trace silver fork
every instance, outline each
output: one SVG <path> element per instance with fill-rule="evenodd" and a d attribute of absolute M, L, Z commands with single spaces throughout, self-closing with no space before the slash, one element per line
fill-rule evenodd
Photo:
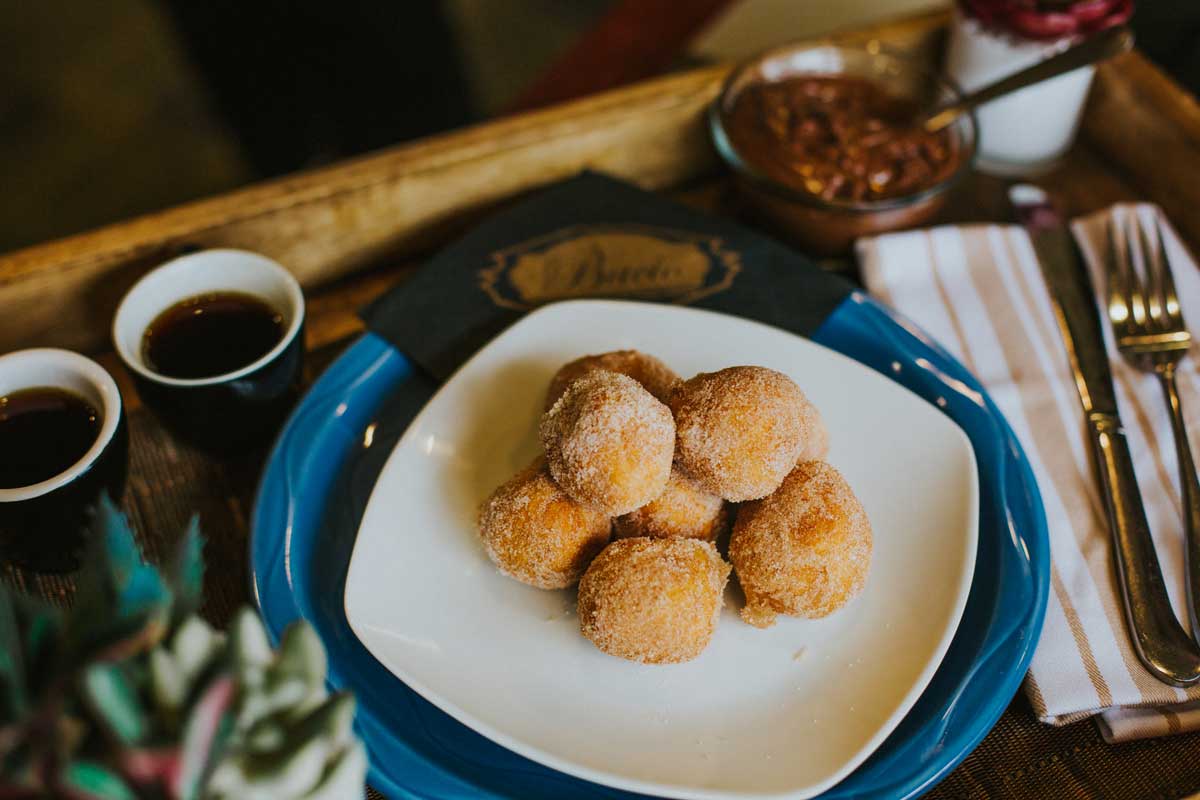
<path fill-rule="evenodd" d="M 1108 313 L 1119 350 L 1137 369 L 1157 374 L 1169 408 L 1180 473 L 1186 540 L 1188 603 L 1193 635 L 1200 642 L 1200 483 L 1191 452 L 1175 378 L 1177 365 L 1186 356 L 1192 338 L 1185 325 L 1165 249 L 1163 231 L 1156 218 L 1152 240 L 1142 225 L 1137 210 L 1128 208 L 1124 213 L 1111 215 L 1108 225 Z M 1146 278 L 1140 276 L 1136 265 L 1140 260 Z"/>

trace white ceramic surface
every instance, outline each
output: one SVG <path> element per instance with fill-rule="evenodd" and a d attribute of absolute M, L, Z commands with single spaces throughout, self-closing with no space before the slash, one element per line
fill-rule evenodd
<path fill-rule="evenodd" d="M 1002 175 L 1035 175 L 1050 169 L 1068 150 L 1075 139 L 1095 68 L 1087 66 L 985 104 L 975 111 L 980 133 L 975 166 L 986 172 Z M 970 92 L 1047 59 L 1075 43 L 1071 38 L 1048 42 L 1021 40 L 1013 36 L 991 31 L 956 8 L 951 25 L 945 63 L 946 73 L 964 90 Z"/>
<path fill-rule="evenodd" d="M 78 461 L 65 471 L 37 484 L 0 490 L 0 503 L 23 501 L 46 494 L 70 482 L 87 469 L 104 451 L 116 431 L 121 414 L 121 397 L 114 379 L 97 363 L 75 352 L 52 348 L 36 348 L 11 353 L 0 357 L 0 397 L 22 390 L 41 387 L 54 387 L 70 391 L 89 402 L 101 414 L 102 422 L 96 441 Z"/>
<path fill-rule="evenodd" d="M 580 301 L 550 305 L 523 318 L 461 367 L 418 416 L 391 454 L 369 501 L 350 564 L 345 597 L 348 622 L 367 648 L 404 682 L 450 715 L 516 752 L 572 775 L 621 788 L 665 796 L 710 798 L 809 797 L 838 782 L 877 747 L 921 694 L 951 641 L 969 591 L 977 540 L 978 494 L 974 455 L 966 435 L 939 411 L 903 388 L 842 355 L 772 327 L 696 309 L 622 302 Z M 536 427 L 547 382 L 559 365 L 580 355 L 624 348 L 638 348 L 659 356 L 684 376 L 738 364 L 761 364 L 790 374 L 822 411 L 832 436 L 829 460 L 844 473 L 867 509 L 876 536 L 873 565 L 864 593 L 841 611 L 817 622 L 783 617 L 771 630 L 757 630 L 737 619 L 738 593 L 730 588 L 721 622 L 708 649 L 693 662 L 670 666 L 644 666 L 602 654 L 578 633 L 573 591 L 540 591 L 503 577 L 492 567 L 476 537 L 476 512 L 482 499 L 538 453 Z"/>
<path fill-rule="evenodd" d="M 149 380 L 173 386 L 199 386 L 225 382 L 253 372 L 271 361 L 288 346 L 301 329 L 305 311 L 303 293 L 296 279 L 277 262 L 256 253 L 233 249 L 212 249 L 181 256 L 156 267 L 140 279 L 123 298 L 114 318 L 112 333 L 115 348 L 126 366 Z M 199 379 L 173 378 L 154 372 L 143 359 L 142 344 L 144 333 L 158 315 L 180 301 L 204 294 L 221 291 L 240 292 L 258 297 L 282 314 L 286 333 L 273 349 L 252 363 L 233 372 Z"/>

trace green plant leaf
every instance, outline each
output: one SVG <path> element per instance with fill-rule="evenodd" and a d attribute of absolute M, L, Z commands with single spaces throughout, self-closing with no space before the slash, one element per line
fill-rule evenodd
<path fill-rule="evenodd" d="M 235 682 L 232 677 L 226 675 L 216 679 L 207 687 L 193 708 L 184 728 L 181 747 L 181 767 L 176 794 L 180 800 L 195 800 L 200 797 L 203 781 L 209 774 L 215 761 L 222 756 L 233 731 L 231 708 L 237 691 Z"/>
<path fill-rule="evenodd" d="M 95 798 L 99 800 L 137 800 L 137 796 L 117 773 L 99 764 L 86 761 L 75 761 L 65 766 L 60 774 L 65 787 L 70 789 L 75 797 L 84 798 Z"/>
<path fill-rule="evenodd" d="M 127 747 L 142 742 L 147 736 L 150 726 L 150 722 L 143 710 L 141 701 L 121 666 L 105 663 L 98 663 L 85 668 L 80 683 L 80 690 L 84 701 L 100 723 L 106 728 L 110 735 Z"/>
<path fill-rule="evenodd" d="M 152 641 L 164 633 L 172 598 L 157 569 L 145 562 L 126 519 L 105 496 L 94 512 L 84 567 L 77 579 L 77 592 L 72 612 L 68 617 L 68 639 L 72 644 L 74 660 L 82 662 L 90 659 L 96 649 L 115 639 L 121 639 L 134 634 Z"/>
<path fill-rule="evenodd" d="M 173 657 L 166 649 L 159 646 L 150 652 L 148 659 L 148 669 L 150 681 L 150 694 L 158 709 L 169 719 L 176 718 L 186 699 L 189 687 L 184 673 Z"/>
<path fill-rule="evenodd" d="M 86 556 L 76 582 L 76 605 L 83 601 L 89 601 L 109 607 L 113 604 L 113 587 L 122 583 L 141 561 L 136 542 L 125 518 L 108 497 L 104 497 L 92 513 Z"/>
<path fill-rule="evenodd" d="M 299 622 L 282 634 L 278 651 L 273 654 L 259 618 L 247 608 L 236 616 L 229 635 L 230 661 L 238 690 L 230 715 L 235 724 L 222 752 L 211 760 L 213 765 L 200 795 L 209 800 L 325 800 L 360 795 L 367 766 L 365 750 L 352 729 L 356 703 L 348 693 L 329 696 L 324 682 L 328 663 L 321 639 L 310 626 Z"/>
<path fill-rule="evenodd" d="M 289 731 L 288 746 L 294 746 L 308 739 L 321 739 L 330 743 L 334 749 L 339 749 L 349 743 L 353 736 L 352 729 L 356 706 L 355 698 L 350 693 L 339 693 L 328 698 L 328 700 L 302 720 Z"/>
<path fill-rule="evenodd" d="M 63 612 L 43 601 L 20 593 L 7 586 L 0 586 L 0 725 L 11 722 L 28 713 L 37 703 L 43 688 L 54 683 L 57 674 Z"/>
<path fill-rule="evenodd" d="M 341 800 L 348 797 L 357 797 L 366 779 L 368 761 L 365 746 L 359 741 L 355 741 L 338 755 L 332 767 L 328 768 L 319 785 L 306 795 L 306 800 Z"/>
<path fill-rule="evenodd" d="M 182 620 L 171 636 L 170 647 L 172 655 L 189 682 L 193 681 L 208 665 L 224 643 L 224 636 L 215 630 L 204 620 L 198 616 L 192 615 Z"/>
<path fill-rule="evenodd" d="M 64 626 L 64 611 L 34 598 L 19 595 L 13 598 L 18 617 L 23 627 L 25 643 L 25 657 L 28 678 L 35 684 L 46 679 L 45 671 L 60 647 Z"/>
<path fill-rule="evenodd" d="M 93 532 L 89 542 L 89 555 L 79 580 L 76 602 L 69 617 L 70 627 L 68 639 L 73 645 L 76 661 L 86 661 L 98 658 L 117 659 L 158 642 L 169 629 L 173 596 L 162 575 L 156 567 L 145 562 L 127 520 L 107 497 L 103 499 L 93 515 Z M 110 653 L 112 643 L 119 643 L 115 651 Z"/>
<path fill-rule="evenodd" d="M 305 713 L 314 705 L 311 701 L 312 691 L 305 681 L 300 678 L 276 673 L 268 673 L 266 680 L 255 686 L 242 685 L 242 693 L 237 715 L 239 729 L 247 730 L 277 714 L 288 714 L 302 707 Z"/>
<path fill-rule="evenodd" d="M 203 579 L 205 568 L 203 553 L 204 540 L 200 531 L 198 516 L 193 515 L 173 557 L 165 567 L 171 587 L 175 596 L 174 617 L 176 623 L 194 612 L 200 607 L 203 596 Z"/>
<path fill-rule="evenodd" d="M 285 630 L 280 644 L 276 662 L 272 670 L 304 679 L 310 686 L 324 686 L 327 668 L 327 661 L 323 644 L 312 627 L 303 620 L 296 620 Z"/>
<path fill-rule="evenodd" d="M 26 690 L 26 667 L 24 659 L 25 645 L 10 588 L 6 585 L 0 585 L 0 724 L 9 724 L 24 715 L 28 706 Z"/>
<path fill-rule="evenodd" d="M 237 613 L 230 627 L 231 652 L 235 666 L 244 681 L 251 675 L 266 668 L 272 662 L 273 653 L 265 631 L 257 614 L 249 608 L 243 608 Z"/>
<path fill-rule="evenodd" d="M 142 614 L 155 612 L 171 602 L 172 598 L 160 572 L 157 568 L 144 562 L 139 548 L 124 516 L 106 502 L 106 508 L 111 514 L 107 522 L 105 534 L 112 567 L 115 613 L 121 617 L 132 617 Z"/>
<path fill-rule="evenodd" d="M 209 787 L 218 797 L 242 800 L 272 800 L 301 797 L 318 784 L 331 753 L 331 744 L 318 738 L 306 738 L 296 746 L 264 754 L 238 753 L 234 758 L 222 761 L 213 774 Z"/>
<path fill-rule="evenodd" d="M 197 683 L 216 663 L 224 648 L 225 637 L 198 616 L 193 615 L 184 619 L 174 631 L 168 642 L 159 644 L 148 654 L 147 665 L 150 695 L 155 706 L 172 729 L 178 725 L 180 714 L 186 711 L 186 703 L 194 698 Z"/>

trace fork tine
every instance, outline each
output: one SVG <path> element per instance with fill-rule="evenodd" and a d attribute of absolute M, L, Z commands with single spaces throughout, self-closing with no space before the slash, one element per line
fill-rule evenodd
<path fill-rule="evenodd" d="M 1118 246 L 1117 236 L 1118 216 L 1114 210 L 1106 221 L 1107 246 L 1104 253 L 1107 276 L 1108 314 L 1116 335 L 1120 337 L 1126 334 L 1131 323 L 1131 313 L 1128 301 L 1128 279 L 1123 266 L 1121 252 Z"/>
<path fill-rule="evenodd" d="M 1131 326 L 1138 332 L 1145 333 L 1147 319 L 1143 281 L 1137 270 L 1137 259 L 1135 253 L 1136 219 L 1132 219 L 1134 213 L 1126 207 L 1122 211 L 1123 223 L 1122 227 L 1124 262 L 1124 267 L 1127 277 L 1126 290 L 1126 298 Z"/>
<path fill-rule="evenodd" d="M 1169 332 L 1170 326 L 1163 300 L 1163 286 L 1162 282 L 1163 266 L 1156 246 L 1158 242 L 1157 235 L 1153 243 L 1144 223 L 1141 207 L 1134 207 L 1131 212 L 1136 238 L 1136 246 L 1140 252 L 1144 274 L 1143 287 L 1143 300 L 1146 310 L 1148 329 L 1152 332 Z"/>
<path fill-rule="evenodd" d="M 1155 214 L 1155 232 L 1156 244 L 1155 253 L 1158 264 L 1158 281 L 1164 313 L 1164 326 L 1177 329 L 1184 327 L 1184 321 L 1165 245 L 1165 232 L 1160 218 Z"/>

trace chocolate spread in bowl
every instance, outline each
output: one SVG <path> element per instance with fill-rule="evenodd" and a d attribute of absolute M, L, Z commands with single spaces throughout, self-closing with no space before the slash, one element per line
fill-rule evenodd
<path fill-rule="evenodd" d="M 768 178 L 827 201 L 860 203 L 891 199 L 915 194 L 948 179 L 957 169 L 961 157 L 957 141 L 949 128 L 932 134 L 914 124 L 918 108 L 913 101 L 895 96 L 874 82 L 856 76 L 796 76 L 776 82 L 753 85 L 740 92 L 723 123 L 731 144 L 750 166 Z"/>

